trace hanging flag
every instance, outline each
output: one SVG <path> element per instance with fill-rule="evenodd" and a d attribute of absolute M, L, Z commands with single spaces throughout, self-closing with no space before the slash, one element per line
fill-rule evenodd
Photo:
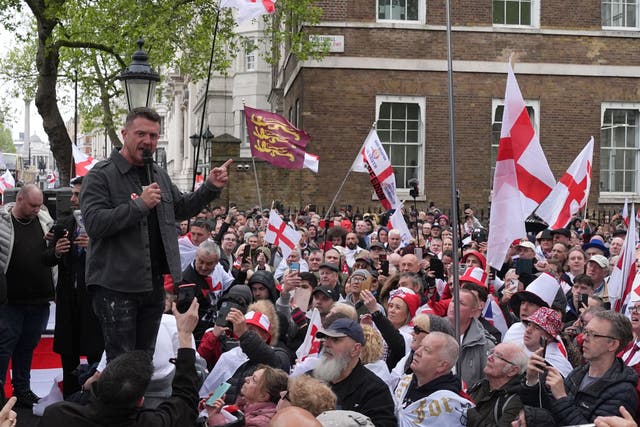
<path fill-rule="evenodd" d="M 501 332 L 502 336 L 504 336 L 508 329 L 508 325 L 503 313 L 500 308 L 498 303 L 495 297 L 490 295 L 486 302 L 482 315 L 488 322 Z"/>
<path fill-rule="evenodd" d="M 195 181 L 194 191 L 198 189 L 204 182 L 204 174 L 200 173 L 198 174 L 196 174 Z"/>
<path fill-rule="evenodd" d="M 220 0 L 220 8 L 236 8 L 238 11 L 236 18 L 237 25 L 245 21 L 265 14 L 273 14 L 275 11 L 275 0 Z"/>
<path fill-rule="evenodd" d="M 555 186 L 552 191 L 536 210 L 536 215 L 549 224 L 549 228 L 554 230 L 565 227 L 571 219 L 571 216 L 586 206 L 591 184 L 594 137 L 591 138 L 580 154 L 576 157 L 567 171 Z"/>
<path fill-rule="evenodd" d="M 296 354 L 298 361 L 303 361 L 306 357 L 319 354 L 321 341 L 316 339 L 316 332 L 322 327 L 320 314 L 317 308 L 314 308 L 311 316 L 304 341 L 296 351 Z"/>
<path fill-rule="evenodd" d="M 75 166 L 75 176 L 85 176 L 88 172 L 98 161 L 91 157 L 80 151 L 76 145 L 72 143 L 72 152 L 74 160 Z"/>
<path fill-rule="evenodd" d="M 252 156 L 266 161 L 279 168 L 292 169 L 308 168 L 317 174 L 319 163 L 319 157 L 306 152 L 306 147 L 312 138 L 302 130 L 298 129 L 283 117 L 277 114 L 244 106 L 244 109 Z"/>
<path fill-rule="evenodd" d="M 371 184 L 377 196 L 383 207 L 387 210 L 400 208 L 400 201 L 397 196 L 396 191 L 396 181 L 391 162 L 381 142 L 375 129 L 371 129 L 350 169 L 355 172 L 363 172 L 369 174 Z"/>
<path fill-rule="evenodd" d="M 9 170 L 6 170 L 3 175 L 0 176 L 0 194 L 3 194 L 5 190 L 15 187 L 15 180 L 13 176 Z"/>
<path fill-rule="evenodd" d="M 281 248 L 284 259 L 287 259 L 292 250 L 299 244 L 301 238 L 301 234 L 290 226 L 278 215 L 276 211 L 272 209 L 270 212 L 265 239 L 269 243 L 277 245 Z"/>
<path fill-rule="evenodd" d="M 47 188 L 51 189 L 54 188 L 57 181 L 57 177 L 55 171 L 52 171 L 48 174 L 47 179 Z"/>
<path fill-rule="evenodd" d="M 635 252 L 637 243 L 636 222 L 630 220 L 627 232 L 618 261 L 610 275 L 607 287 L 608 289 L 609 302 L 614 310 L 619 312 L 627 302 L 627 296 L 630 295 L 631 301 L 640 300 L 640 289 L 633 286 L 636 270 L 636 256 Z M 632 205 L 629 217 L 634 219 L 635 215 L 635 207 Z"/>
<path fill-rule="evenodd" d="M 525 220 L 550 192 L 556 183 L 549 167 L 530 119 L 525 104 L 510 63 L 509 62 L 501 134 L 495 168 L 491 204 L 487 262 L 494 268 L 500 270 L 511 242 L 526 235 Z"/>
<path fill-rule="evenodd" d="M 391 229 L 395 229 L 399 231 L 401 235 L 402 247 L 408 245 L 412 237 L 409 229 L 403 216 L 400 208 L 396 208 L 394 213 L 390 216 L 389 221 Z"/>
<path fill-rule="evenodd" d="M 0 169 L 8 169 L 2 152 L 0 152 Z"/>

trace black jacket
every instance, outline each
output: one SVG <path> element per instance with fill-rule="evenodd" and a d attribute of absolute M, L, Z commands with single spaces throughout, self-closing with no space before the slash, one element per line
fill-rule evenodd
<path fill-rule="evenodd" d="M 350 410 L 361 413 L 369 417 L 376 427 L 397 427 L 394 403 L 388 387 L 379 377 L 359 363 L 358 363 L 349 376 L 343 380 L 336 384 L 331 384 L 331 388 L 337 397 L 337 409 L 344 410 Z"/>
<path fill-rule="evenodd" d="M 197 417 L 198 393 L 196 386 L 198 382 L 195 366 L 195 350 L 188 348 L 180 348 L 175 362 L 176 366 L 172 395 L 170 399 L 162 403 L 155 409 L 138 408 L 130 409 L 122 409 L 106 407 L 100 403 L 97 399 L 93 398 L 89 405 L 83 406 L 68 402 L 61 402 L 53 404 L 46 409 L 38 425 L 42 427 L 84 427 L 93 426 L 116 427 L 139 426 L 159 427 L 168 426 L 187 426 L 194 425 Z"/>
<path fill-rule="evenodd" d="M 517 418 L 523 405 L 519 395 L 521 376 L 516 376 L 501 388 L 496 390 L 491 390 L 489 384 L 488 380 L 484 379 L 474 385 L 468 392 L 473 399 L 476 406 L 467 410 L 467 427 L 478 427 L 482 426 L 491 427 L 495 426 L 506 427 L 511 426 L 511 422 Z"/>
<path fill-rule="evenodd" d="M 72 243 L 77 236 L 76 231 L 77 227 L 75 219 L 71 216 L 63 218 L 58 218 L 58 223 L 63 225 L 69 232 L 68 239 L 72 242 L 69 252 L 61 256 L 58 260 L 58 274 L 55 295 L 56 311 L 55 316 L 54 351 L 60 354 L 82 354 L 99 359 L 104 349 L 102 330 L 92 305 L 92 294 L 87 288 L 85 282 L 85 271 L 86 251 Z M 55 242 L 51 245 L 54 251 Z"/>
<path fill-rule="evenodd" d="M 590 368 L 588 364 L 573 370 L 564 380 L 564 384 L 567 397 L 555 400 L 548 392 L 543 394 L 543 407 L 548 408 L 560 425 L 576 425 L 592 423 L 597 416 L 610 416 L 619 415 L 619 407 L 624 406 L 635 418 L 638 396 L 636 389 L 638 377 L 634 370 L 624 365 L 621 359 L 616 358 L 611 368 L 598 380 L 584 389 L 579 391 L 580 384 Z M 522 385 L 522 398 L 525 405 L 538 406 L 540 383 L 530 387 L 523 380 Z"/>

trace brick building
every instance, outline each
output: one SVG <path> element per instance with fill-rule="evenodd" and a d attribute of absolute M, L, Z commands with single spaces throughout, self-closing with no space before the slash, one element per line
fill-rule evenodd
<path fill-rule="evenodd" d="M 552 171 L 558 180 L 592 135 L 595 139 L 593 181 L 588 208 L 606 208 L 621 204 L 625 196 L 640 202 L 640 175 L 637 170 L 640 143 L 637 129 L 640 110 L 640 24 L 638 3 L 613 0 L 570 2 L 562 0 L 460 0 L 451 2 L 453 27 L 452 42 L 454 76 L 457 177 L 461 203 L 468 203 L 479 209 L 487 208 L 499 135 L 508 59 L 512 57 L 515 73 Z M 262 165 L 263 201 L 275 199 L 297 206 L 310 201 L 320 206 L 328 206 L 374 121 L 393 163 L 401 198 L 409 199 L 407 182 L 412 176 L 420 180 L 419 208 L 431 201 L 442 207 L 450 207 L 450 175 L 447 91 L 447 62 L 445 1 L 419 0 L 324 0 L 316 3 L 325 10 L 322 23 L 308 31 L 325 37 L 331 45 L 329 55 L 321 61 L 299 62 L 287 55 L 274 69 L 270 101 L 274 111 L 279 111 L 314 137 L 308 151 L 321 155 L 319 174 L 303 171 L 274 171 Z M 378 208 L 365 174 L 351 174 L 336 204 Z"/>

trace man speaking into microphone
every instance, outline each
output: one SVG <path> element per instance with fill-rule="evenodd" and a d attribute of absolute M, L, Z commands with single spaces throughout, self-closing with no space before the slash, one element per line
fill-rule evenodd
<path fill-rule="evenodd" d="M 151 156 L 156 150 L 160 134 L 160 116 L 150 108 L 134 108 L 127 116 L 122 134 L 123 146 L 120 150 L 114 149 L 108 159 L 95 165 L 85 178 L 80 200 L 87 234 L 90 238 L 86 264 L 86 283 L 94 292 L 93 307 L 103 330 L 107 360 L 111 361 L 120 354 L 132 350 L 143 350 L 153 354 L 158 330 L 164 307 L 163 274 L 170 273 L 175 284 L 181 281 L 180 255 L 178 250 L 176 221 L 187 219 L 195 215 L 209 202 L 218 197 L 228 180 L 227 167 L 233 160 L 228 160 L 222 166 L 212 169 L 205 183 L 194 192 L 182 194 L 171 181 L 166 171 L 153 164 Z"/>

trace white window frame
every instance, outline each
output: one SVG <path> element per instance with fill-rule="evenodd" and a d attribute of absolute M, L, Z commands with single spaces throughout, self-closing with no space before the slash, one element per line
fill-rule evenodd
<path fill-rule="evenodd" d="M 603 30 L 630 31 L 636 31 L 640 29 L 640 0 L 635 0 L 636 14 L 635 12 L 636 26 L 616 26 L 602 25 Z M 602 13 L 603 7 L 603 2 L 607 0 L 601 0 L 601 22 L 604 17 Z M 613 0 L 608 0 L 611 1 Z"/>
<path fill-rule="evenodd" d="M 251 151 L 244 112 L 244 108 L 237 110 L 236 118 L 239 128 L 239 139 L 241 140 L 240 149 L 240 157 L 251 157 Z"/>
<path fill-rule="evenodd" d="M 246 43 L 245 52 L 245 72 L 253 72 L 257 71 L 257 42 L 255 38 L 249 38 Z M 250 46 L 254 50 L 249 51 Z"/>
<path fill-rule="evenodd" d="M 540 14 L 541 0 L 531 0 L 531 22 L 529 25 L 509 24 L 499 24 L 493 23 L 493 27 L 514 28 L 540 28 Z M 493 2 L 492 4 L 492 22 L 493 20 Z"/>
<path fill-rule="evenodd" d="M 376 0 L 376 8 L 375 10 L 376 22 L 387 23 L 410 24 L 426 24 L 426 0 L 418 0 L 418 20 L 409 20 L 387 19 L 380 19 L 378 15 L 379 5 L 379 0 Z M 407 0 L 405 1 L 411 1 Z"/>
<path fill-rule="evenodd" d="M 635 185 L 636 191 L 634 192 L 618 192 L 600 191 L 599 188 L 599 182 L 595 183 L 592 182 L 592 189 L 595 184 L 599 190 L 599 203 L 624 203 L 625 199 L 635 202 L 640 202 L 640 172 L 636 169 Z M 601 105 L 601 114 L 600 129 L 604 124 L 604 119 L 606 110 L 635 110 L 638 115 L 638 119 L 640 120 L 640 103 L 604 102 Z M 636 166 L 640 168 L 640 122 L 636 134 Z M 600 169 L 600 164 L 598 164 L 598 168 Z"/>
<path fill-rule="evenodd" d="M 504 99 L 494 98 L 492 100 L 492 104 L 490 121 L 492 130 L 491 129 L 490 148 L 490 188 L 493 188 L 493 179 L 495 168 L 495 160 L 492 155 L 494 146 L 493 143 L 493 125 L 497 108 L 504 105 Z M 533 125 L 536 135 L 540 136 L 540 101 L 533 99 L 524 99 L 525 107 L 531 107 L 534 112 Z"/>
<path fill-rule="evenodd" d="M 419 182 L 419 195 L 415 200 L 426 201 L 425 186 L 425 139 L 426 131 L 425 127 L 426 119 L 426 98 L 418 96 L 406 96 L 384 95 L 378 95 L 376 98 L 376 106 L 375 113 L 376 123 L 379 119 L 379 115 L 381 104 L 386 102 L 391 103 L 401 103 L 410 104 L 408 103 L 418 104 L 420 111 L 420 121 L 418 127 L 418 143 L 419 141 L 418 156 L 417 175 Z M 410 199 L 409 188 L 397 188 L 397 194 L 400 199 Z M 372 192 L 372 200 L 378 200 L 374 192 Z"/>

